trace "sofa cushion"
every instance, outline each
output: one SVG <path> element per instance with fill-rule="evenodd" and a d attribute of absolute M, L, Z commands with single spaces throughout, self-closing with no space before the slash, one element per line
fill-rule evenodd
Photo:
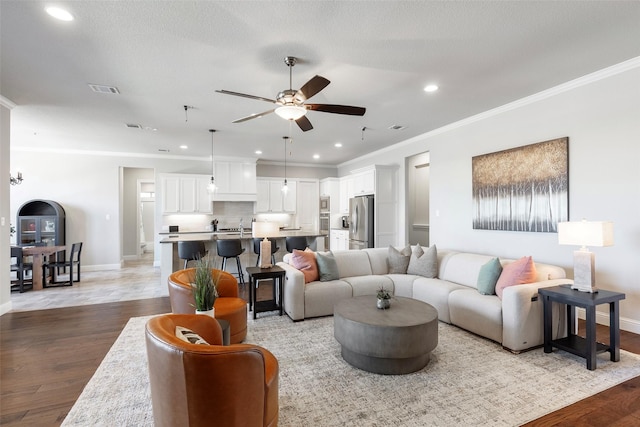
<path fill-rule="evenodd" d="M 362 250 L 348 250 L 344 251 L 336 251 L 334 254 L 338 268 L 341 277 L 364 276 L 373 274 L 369 258 L 367 252 Z"/>
<path fill-rule="evenodd" d="M 433 278 L 437 277 L 437 250 L 434 244 L 425 251 L 421 247 L 418 243 L 411 253 L 409 264 L 407 269 L 407 273 L 410 274 L 418 275 L 429 278 Z"/>
<path fill-rule="evenodd" d="M 393 283 L 389 277 L 377 275 L 369 275 L 367 276 L 358 276 L 346 277 L 342 279 L 351 285 L 354 297 L 365 295 L 376 295 L 377 291 L 382 287 L 393 293 L 394 289 Z"/>
<path fill-rule="evenodd" d="M 382 275 L 387 274 L 389 270 L 388 263 L 388 248 L 384 247 L 379 248 L 366 248 L 361 250 L 368 254 L 371 267 L 372 274 L 377 275 Z"/>
<path fill-rule="evenodd" d="M 408 245 L 400 251 L 394 247 L 390 245 L 388 249 L 388 274 L 403 274 L 407 273 L 407 269 L 409 265 L 410 260 L 412 251 L 410 246 Z"/>
<path fill-rule="evenodd" d="M 419 277 L 413 282 L 413 298 L 420 300 L 429 304 L 436 308 L 439 320 L 443 321 L 451 324 L 449 310 L 449 296 L 453 291 L 461 289 L 468 289 L 468 287 L 458 284 L 439 279 Z"/>
<path fill-rule="evenodd" d="M 440 273 L 439 278 L 452 282 L 464 285 L 476 289 L 478 277 L 481 267 L 495 256 L 491 256 L 469 253 L 453 253 L 442 261 L 446 263 L 445 267 L 440 269 Z"/>
<path fill-rule="evenodd" d="M 344 299 L 351 298 L 353 294 L 351 285 L 342 280 L 334 280 L 325 282 L 316 281 L 305 285 L 304 312 L 304 318 L 308 318 L 331 315 L 333 314 L 333 308 L 336 303 Z M 285 299 L 285 305 L 287 300 Z"/>
<path fill-rule="evenodd" d="M 495 294 L 495 289 L 497 281 L 503 269 L 499 259 L 498 258 L 494 258 L 481 267 L 478 277 L 477 288 L 479 293 L 486 295 L 491 295 Z"/>
<path fill-rule="evenodd" d="M 390 274 L 386 275 L 393 283 L 393 290 L 394 296 L 397 296 L 411 298 L 413 297 L 413 284 L 416 279 L 420 277 L 420 276 L 405 274 Z"/>
<path fill-rule="evenodd" d="M 475 289 L 466 288 L 451 292 L 449 299 L 449 310 L 451 323 L 472 332 L 500 343 L 503 341 L 503 327 L 502 304 L 501 300 L 494 295 L 481 295 Z"/>
<path fill-rule="evenodd" d="M 176 337 L 183 341 L 193 344 L 201 344 L 208 345 L 209 343 L 196 333 L 189 329 L 181 326 L 176 326 L 175 333 Z"/>
<path fill-rule="evenodd" d="M 333 253 L 330 251 L 325 253 L 317 252 L 316 255 L 316 259 L 318 267 L 319 275 L 319 280 L 322 282 L 339 279 L 339 272 L 337 264 Z"/>
<path fill-rule="evenodd" d="M 291 259 L 292 265 L 303 273 L 305 279 L 305 283 L 309 283 L 318 280 L 318 268 L 315 253 L 311 251 L 301 251 L 294 248 Z"/>
<path fill-rule="evenodd" d="M 503 289 L 510 286 L 534 282 L 536 280 L 537 276 L 536 268 L 531 256 L 526 257 L 526 256 L 504 266 L 501 274 L 496 284 L 495 293 L 501 300 Z"/>

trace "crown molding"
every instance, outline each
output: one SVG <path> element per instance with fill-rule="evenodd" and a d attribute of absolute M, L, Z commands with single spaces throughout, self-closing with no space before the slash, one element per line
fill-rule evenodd
<path fill-rule="evenodd" d="M 9 99 L 1 95 L 0 96 L 0 105 L 6 107 L 6 108 L 11 109 L 15 108 L 18 105 Z"/>
<path fill-rule="evenodd" d="M 340 168 L 387 152 L 396 150 L 401 147 L 439 135 L 497 115 L 529 105 L 540 101 L 572 90 L 640 67 L 640 56 L 639 56 L 586 75 L 548 89 L 481 113 L 463 119 L 395 144 L 347 161 L 336 166 Z"/>

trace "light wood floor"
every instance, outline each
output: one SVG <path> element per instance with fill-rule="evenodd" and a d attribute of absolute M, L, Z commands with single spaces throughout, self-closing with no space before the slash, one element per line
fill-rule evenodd
<path fill-rule="evenodd" d="M 61 423 L 128 320 L 132 317 L 170 312 L 170 305 L 167 297 L 155 298 L 29 311 L 10 312 L 0 317 L 0 425 L 57 426 Z M 640 426 L 640 376 L 611 389 L 527 424 L 533 426 Z M 640 354 L 640 336 L 622 331 L 621 342 L 623 349 Z M 598 340 L 608 343 L 608 327 L 598 326 Z M 268 286 L 260 285 L 260 294 L 270 295 Z M 240 290 L 246 300 L 246 288 Z"/>

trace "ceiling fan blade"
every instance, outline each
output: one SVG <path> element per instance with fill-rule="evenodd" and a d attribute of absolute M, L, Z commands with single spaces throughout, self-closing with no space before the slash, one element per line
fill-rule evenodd
<path fill-rule="evenodd" d="M 305 99 L 309 99 L 322 90 L 328 85 L 330 84 L 330 81 L 322 76 L 317 75 L 312 78 L 298 90 L 304 95 Z"/>
<path fill-rule="evenodd" d="M 214 91 L 223 94 L 237 96 L 252 99 L 264 101 L 272 103 L 276 103 L 276 101 L 274 100 L 262 97 L 236 92 L 224 90 L 216 90 Z"/>
<path fill-rule="evenodd" d="M 276 110 L 274 109 L 259 113 L 250 115 L 233 121 L 232 123 L 239 123 L 247 121 L 252 119 L 259 118 L 260 118 L 267 114 L 273 113 Z"/>
<path fill-rule="evenodd" d="M 297 124 L 301 130 L 305 132 L 313 129 L 313 127 L 311 123 L 307 117 L 303 115 L 298 119 L 296 121 Z"/>
<path fill-rule="evenodd" d="M 309 110 L 313 110 L 331 113 L 350 115 L 362 116 L 366 113 L 366 108 L 362 107 L 328 104 L 303 104 Z"/>

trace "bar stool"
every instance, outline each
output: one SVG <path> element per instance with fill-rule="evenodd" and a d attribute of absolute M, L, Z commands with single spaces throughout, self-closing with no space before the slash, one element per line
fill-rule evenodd
<path fill-rule="evenodd" d="M 187 269 L 188 262 L 192 260 L 196 260 L 205 257 L 207 253 L 204 242 L 202 241 L 178 241 L 178 254 L 179 258 L 185 260 L 183 269 Z"/>
<path fill-rule="evenodd" d="M 304 250 L 308 247 L 313 251 L 317 251 L 317 244 L 315 239 L 310 243 L 308 242 L 307 237 L 295 236 L 286 237 L 286 246 L 287 252 L 293 253 L 293 249 Z"/>
<path fill-rule="evenodd" d="M 221 270 L 225 270 L 226 264 L 226 260 L 229 258 L 235 258 L 236 260 L 239 281 L 244 286 L 244 278 L 243 271 L 240 259 L 240 255 L 246 250 L 242 247 L 242 243 L 240 239 L 230 239 L 228 240 L 217 240 L 216 245 L 217 252 L 218 256 L 222 257 L 222 263 Z"/>
<path fill-rule="evenodd" d="M 260 261 L 260 243 L 264 239 L 257 238 L 253 238 L 253 248 L 254 254 L 258 255 L 256 262 L 256 266 L 258 266 Z M 276 238 L 267 238 L 271 243 L 271 262 L 274 266 L 276 263 L 274 254 L 280 249 L 276 244 Z"/>

